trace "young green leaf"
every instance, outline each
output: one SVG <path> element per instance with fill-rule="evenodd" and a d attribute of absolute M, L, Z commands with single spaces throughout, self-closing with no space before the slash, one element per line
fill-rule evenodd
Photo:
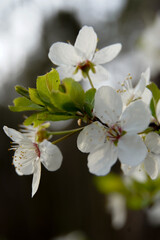
<path fill-rule="evenodd" d="M 45 105 L 41 100 L 39 95 L 37 89 L 31 88 L 29 88 L 29 95 L 31 100 L 35 103 L 39 105 L 43 105 L 41 106 Z"/>
<path fill-rule="evenodd" d="M 46 103 L 50 103 L 50 99 L 51 93 L 54 89 L 55 92 L 58 88 L 60 83 L 59 75 L 57 71 L 53 69 L 50 72 L 42 76 L 39 76 L 37 79 L 37 90 L 40 97 L 42 101 Z"/>
<path fill-rule="evenodd" d="M 59 91 L 52 91 L 52 95 L 51 100 L 53 105 L 59 109 L 60 109 L 67 112 L 73 112 L 80 111 L 83 109 L 84 101 L 84 95 L 85 97 L 84 91 L 81 85 L 77 82 L 70 78 L 65 78 L 59 88 Z"/>
<path fill-rule="evenodd" d="M 16 92 L 25 97 L 29 99 L 29 93 L 27 89 L 21 86 L 18 85 L 16 86 L 15 87 Z"/>
<path fill-rule="evenodd" d="M 85 100 L 84 109 L 87 114 L 91 117 L 92 117 L 92 112 L 94 105 L 94 99 L 96 91 L 96 89 L 93 88 L 89 89 L 87 92 L 86 90 L 85 96 Z"/>
<path fill-rule="evenodd" d="M 14 106 L 9 106 L 10 110 L 15 112 L 28 111 L 34 111 L 32 110 L 40 111 L 44 109 L 45 108 L 34 103 L 30 100 L 24 97 L 20 97 L 15 99 L 14 98 L 13 104 L 14 102 Z"/>
<path fill-rule="evenodd" d="M 62 113 L 52 114 L 46 111 L 42 112 L 37 114 L 37 119 L 41 121 L 59 121 L 71 119 L 76 119 L 77 117 L 77 119 L 79 118 L 75 115 L 71 115 Z"/>

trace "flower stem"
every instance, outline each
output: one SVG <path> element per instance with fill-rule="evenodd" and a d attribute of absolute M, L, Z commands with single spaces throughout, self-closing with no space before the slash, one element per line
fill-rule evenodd
<path fill-rule="evenodd" d="M 86 73 L 87 76 L 89 81 L 92 88 L 94 88 L 94 86 L 91 79 L 89 75 L 89 73 Z"/>
<path fill-rule="evenodd" d="M 79 128 L 70 130 L 61 131 L 55 132 L 48 132 L 48 135 L 60 135 L 73 133 L 77 132 L 83 129 L 85 127 L 83 127 Z"/>
<path fill-rule="evenodd" d="M 74 129 L 75 130 L 61 131 L 64 132 L 60 134 L 64 134 L 68 132 L 68 134 L 52 142 L 52 144 L 58 144 L 56 143 L 60 142 L 64 140 L 75 133 L 82 130 L 84 127 L 80 127 L 82 128 Z M 55 132 L 53 133 L 57 133 L 59 132 Z M 55 134 L 53 135 L 57 135 L 59 134 Z"/>

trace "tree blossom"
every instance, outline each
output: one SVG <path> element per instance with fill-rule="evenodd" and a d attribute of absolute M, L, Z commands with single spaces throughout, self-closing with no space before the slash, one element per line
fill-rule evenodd
<path fill-rule="evenodd" d="M 121 85 L 122 86 L 122 90 L 118 90 L 119 93 L 120 91 L 124 104 L 124 105 L 128 106 L 131 102 L 136 100 L 138 99 L 142 99 L 145 103 L 149 105 L 152 97 L 152 95 L 149 89 L 148 89 L 145 87 L 149 84 L 150 76 L 150 70 L 148 67 L 145 72 L 142 73 L 140 79 L 135 87 L 133 87 L 132 80 L 132 78 L 130 74 L 129 74 L 125 80 Z"/>
<path fill-rule="evenodd" d="M 112 193 L 107 196 L 107 203 L 106 207 L 108 211 L 109 211 L 111 215 L 112 225 L 115 229 L 122 229 L 120 228 L 124 227 L 127 217 L 126 199 L 125 198 L 122 194 L 116 193 Z"/>
<path fill-rule="evenodd" d="M 33 131 L 29 133 L 31 129 L 30 128 L 28 133 L 22 133 L 6 126 L 3 127 L 5 134 L 12 139 L 14 145 L 11 149 L 15 150 L 15 153 L 13 159 L 13 164 L 15 167 L 17 174 L 22 175 L 28 175 L 33 174 L 32 187 L 32 198 L 36 192 L 37 192 L 40 181 L 41 173 L 41 164 L 42 162 L 46 169 L 50 171 L 54 171 L 60 168 L 62 161 L 62 155 L 58 147 L 50 142 L 46 140 L 45 140 L 40 143 L 33 141 Z"/>
<path fill-rule="evenodd" d="M 133 177 L 140 181 L 138 175 L 138 173 L 143 176 L 146 171 L 152 180 L 157 178 L 159 174 L 160 158 L 160 137 L 157 133 L 153 132 L 150 132 L 146 137 L 144 141 L 146 146 L 148 150 L 148 152 L 144 160 L 140 165 L 135 168 L 136 167 L 131 167 L 124 165 L 122 165 L 122 169 L 124 173 L 125 174 L 131 177 Z M 137 177 L 137 178 L 135 177 L 136 175 Z"/>
<path fill-rule="evenodd" d="M 57 69 L 62 79 L 67 77 L 71 77 L 78 81 L 82 80 L 85 76 L 84 72 L 88 72 L 91 69 L 94 74 L 95 72 L 98 80 L 105 76 L 105 80 L 107 77 L 107 71 L 102 65 L 111 61 L 117 56 L 121 49 L 121 44 L 114 44 L 106 47 L 96 52 L 97 40 L 97 35 L 92 27 L 84 26 L 79 32 L 75 42 L 74 46 L 70 44 L 60 42 L 54 43 L 51 47 L 49 51 L 49 57 L 51 61 L 55 64 L 59 66 Z"/>
<path fill-rule="evenodd" d="M 121 97 L 115 90 L 108 86 L 106 86 L 98 89 L 95 95 L 95 100 L 94 113 L 97 121 L 92 123 L 84 128 L 80 133 L 77 140 L 77 145 L 79 149 L 83 152 L 90 153 L 88 157 L 88 163 L 89 171 L 97 175 L 104 175 L 109 173 L 111 167 L 117 160 L 119 157 L 120 162 L 126 164 L 130 166 L 135 166 L 140 164 L 145 158 L 147 154 L 147 149 L 144 143 L 141 138 L 137 133 L 144 131 L 147 127 L 150 121 L 151 115 L 149 108 L 140 99 L 132 103 L 123 111 L 123 103 Z"/>

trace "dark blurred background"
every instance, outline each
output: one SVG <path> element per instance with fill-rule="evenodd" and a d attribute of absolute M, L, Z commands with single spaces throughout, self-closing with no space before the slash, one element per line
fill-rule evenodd
<path fill-rule="evenodd" d="M 18 84 L 27 87 L 35 87 L 37 76 L 42 75 L 54 67 L 48 58 L 48 52 L 51 44 L 57 41 L 65 42 L 70 41 L 73 45 L 80 28 L 84 25 L 93 26 L 99 38 L 98 49 L 120 41 L 123 46 L 122 52 L 114 61 L 106 66 L 112 75 L 110 81 L 120 81 L 126 77 L 128 73 L 132 74 L 135 80 L 139 79 L 141 73 L 149 66 L 151 67 L 151 80 L 158 83 L 160 74 L 160 17 L 160 0 L 116 0 L 112 1 L 106 0 L 44 0 L 9 0 L 0 2 L 0 121 L 1 125 L 0 138 L 1 149 L 0 170 L 0 240 L 30 240 L 34 239 L 45 240 L 57 239 L 76 240 L 84 239 L 89 240 L 124 239 L 159 239 L 160 233 L 160 226 L 153 226 L 149 224 L 143 211 L 129 212 L 125 226 L 119 230 L 115 230 L 111 224 L 111 216 L 105 211 L 105 196 L 98 192 L 93 181 L 94 176 L 87 171 L 87 155 L 79 152 L 76 146 L 76 135 L 66 140 L 59 145 L 64 157 L 62 167 L 56 172 L 49 172 L 42 167 L 42 174 L 40 186 L 35 196 L 31 199 L 31 188 L 32 176 L 25 176 L 21 177 L 16 174 L 14 168 L 11 164 L 13 152 L 9 151 L 10 141 L 4 133 L 2 129 L 4 125 L 18 129 L 18 125 L 22 123 L 24 119 L 23 114 L 10 112 L 8 107 L 16 96 L 14 86 Z M 68 123 L 53 124 L 53 129 L 77 127 L 76 122 L 66 122 Z M 73 235 L 65 238 L 56 238 L 76 231 L 80 232 L 83 236 Z"/>

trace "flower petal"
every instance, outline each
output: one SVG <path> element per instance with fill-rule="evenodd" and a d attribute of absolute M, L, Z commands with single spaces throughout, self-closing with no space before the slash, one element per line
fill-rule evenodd
<path fill-rule="evenodd" d="M 38 189 L 40 181 L 41 173 L 41 165 L 40 161 L 37 161 L 35 164 L 33 176 L 32 183 L 32 197 L 34 196 Z"/>
<path fill-rule="evenodd" d="M 117 149 L 112 142 L 107 141 L 104 145 L 100 146 L 99 148 L 94 150 L 89 154 L 88 159 L 88 167 L 90 172 L 97 175 L 105 175 L 109 173 L 112 166 L 116 161 L 117 159 Z"/>
<path fill-rule="evenodd" d="M 160 100 L 159 100 L 156 107 L 156 114 L 159 124 L 160 122 Z"/>
<path fill-rule="evenodd" d="M 143 76 L 142 74 L 141 77 L 134 90 L 135 97 L 134 98 L 136 99 L 142 96 L 143 93 L 145 89 L 146 85 L 146 81 L 144 77 Z"/>
<path fill-rule="evenodd" d="M 150 123 L 151 115 L 150 111 L 148 107 L 145 103 L 140 100 L 137 100 L 129 105 L 124 111 L 122 114 L 121 119 L 121 123 L 122 129 L 128 132 L 133 133 L 137 133 L 142 131 L 146 129 Z"/>
<path fill-rule="evenodd" d="M 141 138 L 136 134 L 128 135 L 130 134 L 126 134 L 120 138 L 118 142 L 118 157 L 121 162 L 130 166 L 135 166 L 141 163 L 145 158 L 148 152 L 146 147 Z"/>
<path fill-rule="evenodd" d="M 76 81 L 81 81 L 83 77 L 82 76 L 81 70 L 80 70 L 75 74 L 74 75 L 75 69 L 75 67 L 73 66 L 64 65 L 56 68 L 59 74 L 61 80 L 63 80 L 65 78 L 72 78 Z"/>
<path fill-rule="evenodd" d="M 75 42 L 75 48 L 79 49 L 84 55 L 87 61 L 88 60 L 92 60 L 93 55 L 96 49 L 97 43 L 97 35 L 92 27 L 84 26 L 79 32 L 79 33 Z"/>
<path fill-rule="evenodd" d="M 12 140 L 13 141 L 17 143 L 21 142 L 24 138 L 23 134 L 16 130 L 11 128 L 9 128 L 6 126 L 4 126 L 3 129 L 7 136 L 11 138 Z"/>
<path fill-rule="evenodd" d="M 16 171 L 19 175 L 21 172 L 21 175 L 29 175 L 33 173 L 34 169 L 34 164 L 33 166 L 35 159 L 36 161 L 36 154 L 34 150 L 33 151 L 31 150 L 26 150 L 24 147 L 24 149 L 20 147 L 15 151 L 15 152 L 13 160 L 13 163 L 16 169 Z"/>
<path fill-rule="evenodd" d="M 107 123 L 108 125 L 116 123 L 119 119 L 122 112 L 122 103 L 121 96 L 112 88 L 108 86 L 103 86 L 98 89 L 95 95 L 95 101 L 94 112 L 97 117 L 104 123 Z"/>
<path fill-rule="evenodd" d="M 106 81 L 107 83 L 109 73 L 108 72 L 105 68 L 99 65 L 95 66 L 95 69 L 96 73 L 92 73 L 90 70 L 90 76 L 95 86 L 95 82 L 96 82 L 98 86 L 99 83 L 99 85 L 98 89 L 101 85 L 102 87 L 102 81 Z"/>
<path fill-rule="evenodd" d="M 123 46 L 119 43 L 115 44 L 108 46 L 104 48 L 103 48 L 95 53 L 95 55 L 93 59 L 93 63 L 98 64 L 104 64 L 113 60 L 119 53 L 122 47 Z"/>
<path fill-rule="evenodd" d="M 57 65 L 72 65 L 74 66 L 83 60 L 82 59 L 80 56 L 79 57 L 74 47 L 70 44 L 59 42 L 55 43 L 54 43 L 50 48 L 48 56 L 53 63 Z"/>
<path fill-rule="evenodd" d="M 57 146 L 46 140 L 43 141 L 43 142 L 39 144 L 40 152 L 41 152 L 40 159 L 40 160 L 47 169 L 47 170 L 52 171 L 54 171 L 60 168 L 62 161 L 62 157 L 63 159 L 61 152 Z"/>
<path fill-rule="evenodd" d="M 145 158 L 144 165 L 145 169 L 150 177 L 152 178 L 150 179 L 156 179 L 158 175 L 159 171 L 159 169 L 158 160 L 159 160 L 160 160 L 160 158 L 158 159 L 157 158 L 157 156 L 151 153 L 148 153 L 147 157 Z"/>
<path fill-rule="evenodd" d="M 141 97 L 142 101 L 149 106 L 152 98 L 152 94 L 150 90 L 147 88 L 146 87 Z"/>
<path fill-rule="evenodd" d="M 146 135 L 145 142 L 146 145 L 150 152 L 157 154 L 160 154 L 160 137 L 157 133 L 153 132 L 150 132 L 150 133 Z"/>
<path fill-rule="evenodd" d="M 106 132 L 103 126 L 103 125 L 98 122 L 95 122 L 85 127 L 80 133 L 77 139 L 77 146 L 80 151 L 85 152 L 85 153 L 90 152 L 94 149 L 104 144 L 105 140 L 105 132 Z"/>
<path fill-rule="evenodd" d="M 142 168 L 142 164 L 141 164 L 137 166 L 132 166 L 132 167 L 128 165 L 124 164 L 121 164 L 121 168 L 123 172 L 125 175 L 130 177 L 131 178 L 135 179 L 135 180 L 143 183 L 144 182 L 147 180 L 147 176 L 145 170 L 144 172 L 144 168 Z"/>

